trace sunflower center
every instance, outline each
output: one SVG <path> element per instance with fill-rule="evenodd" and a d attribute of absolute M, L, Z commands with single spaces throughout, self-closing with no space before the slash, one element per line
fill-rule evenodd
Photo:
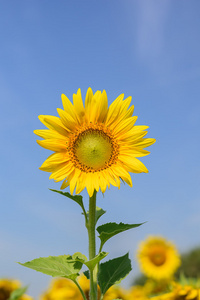
<path fill-rule="evenodd" d="M 113 148 L 112 143 L 110 137 L 100 130 L 88 129 L 80 134 L 74 144 L 74 154 L 77 159 L 78 162 L 86 169 L 98 170 L 106 167 L 107 163 L 111 160 Z"/>
<path fill-rule="evenodd" d="M 164 250 L 165 249 L 162 249 L 158 247 L 157 249 L 157 246 L 154 250 L 153 248 L 151 252 L 150 250 L 149 256 L 152 263 L 157 266 L 160 266 L 164 264 L 166 260 L 166 254 Z"/>

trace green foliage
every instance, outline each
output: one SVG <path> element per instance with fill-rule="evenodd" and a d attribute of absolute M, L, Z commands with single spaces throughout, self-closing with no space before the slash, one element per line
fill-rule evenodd
<path fill-rule="evenodd" d="M 180 267 L 176 274 L 176 277 L 179 278 L 182 273 L 187 277 L 200 278 L 200 247 L 189 251 L 189 252 L 186 253 L 181 255 L 181 262 L 182 262 Z"/>
<path fill-rule="evenodd" d="M 82 254 L 79 252 L 78 252 L 76 253 L 72 256 L 72 260 L 75 261 L 81 262 L 82 263 L 86 265 L 90 271 L 94 270 L 95 266 L 104 258 L 109 254 L 105 252 L 101 252 L 92 259 L 88 261 L 86 257 Z"/>
<path fill-rule="evenodd" d="M 21 288 L 19 288 L 13 291 L 10 295 L 10 296 L 8 300 L 16 300 L 20 299 L 22 295 L 26 292 L 27 288 L 27 286 Z"/>
<path fill-rule="evenodd" d="M 95 222 L 95 226 L 97 222 L 102 215 L 106 213 L 107 212 L 103 210 L 103 209 L 96 206 Z M 87 218 L 88 220 L 89 212 L 89 211 L 86 212 Z"/>
<path fill-rule="evenodd" d="M 84 208 L 83 201 L 82 199 L 84 198 L 80 195 L 76 195 L 74 196 L 67 192 L 63 192 L 58 190 L 53 189 L 49 189 L 52 191 L 60 194 L 73 200 L 80 205 L 82 209 Z"/>
<path fill-rule="evenodd" d="M 100 287 L 102 295 L 103 294 L 104 295 L 109 288 L 117 282 L 119 282 L 128 275 L 131 270 L 132 270 L 131 266 L 131 262 L 129 258 L 128 257 L 128 252 L 126 255 L 113 259 L 99 265 L 98 283 Z"/>
<path fill-rule="evenodd" d="M 127 230 L 130 229 L 137 227 L 143 224 L 144 223 L 136 224 L 129 224 L 119 223 L 119 224 L 112 222 L 114 223 L 107 223 L 102 225 L 98 227 L 97 228 L 98 234 L 99 232 L 99 237 L 101 241 L 101 245 L 100 248 L 101 250 L 106 241 L 117 234 Z"/>
<path fill-rule="evenodd" d="M 77 261 L 72 260 L 72 256 L 68 255 L 62 255 L 60 256 L 52 256 L 35 259 L 31 261 L 24 263 L 19 263 L 19 264 L 24 266 L 54 277 L 58 276 L 61 277 L 69 278 L 70 279 L 75 280 L 78 275 L 79 277 L 79 271 L 81 270 L 83 262 Z"/>

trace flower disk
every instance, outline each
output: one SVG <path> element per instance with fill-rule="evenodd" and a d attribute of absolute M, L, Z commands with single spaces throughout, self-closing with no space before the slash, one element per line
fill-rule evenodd
<path fill-rule="evenodd" d="M 111 184 L 120 188 L 120 179 L 124 181 L 132 188 L 132 181 L 129 172 L 138 173 L 149 172 L 142 162 L 137 159 L 150 153 L 143 149 L 154 143 L 155 139 L 149 138 L 145 138 L 147 126 L 134 126 L 137 119 L 133 114 L 134 106 L 129 106 L 131 102 L 131 96 L 125 99 L 123 94 L 117 97 L 115 101 L 108 108 L 108 102 L 106 92 L 97 91 L 94 95 L 90 87 L 86 95 L 84 107 L 80 89 L 73 96 L 73 103 L 62 93 L 62 101 L 64 110 L 58 109 L 59 117 L 44 115 L 39 116 L 40 120 L 49 130 L 36 130 L 33 132 L 45 140 L 37 140 L 39 145 L 54 152 L 42 165 L 40 169 L 44 171 L 51 172 L 50 179 L 54 179 L 56 182 L 63 181 L 61 190 L 69 186 L 71 195 L 74 191 L 78 194 L 86 187 L 90 198 L 93 194 L 95 189 L 97 192 L 100 188 L 103 193 Z"/>
<path fill-rule="evenodd" d="M 139 248 L 138 253 L 138 259 L 141 269 L 146 276 L 156 280 L 167 280 L 171 279 L 177 269 L 180 265 L 180 258 L 178 253 L 174 245 L 170 242 L 161 237 L 152 237 L 147 238 L 147 240 L 142 242 Z"/>

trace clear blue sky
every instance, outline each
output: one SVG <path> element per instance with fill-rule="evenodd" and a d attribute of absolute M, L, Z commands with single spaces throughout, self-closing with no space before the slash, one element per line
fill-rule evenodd
<path fill-rule="evenodd" d="M 157 143 L 150 147 L 151 154 L 142 160 L 149 170 L 149 174 L 133 174 L 133 188 L 123 184 L 120 190 L 113 188 L 98 197 L 98 205 L 107 211 L 99 223 L 111 221 L 133 223 L 148 221 L 144 226 L 114 237 L 104 249 L 110 252 L 109 258 L 122 255 L 129 251 L 133 266 L 133 271 L 126 280 L 127 285 L 139 271 L 134 257 L 138 243 L 150 234 L 160 234 L 175 242 L 178 248 L 182 252 L 200 244 L 200 190 L 199 161 L 200 91 L 200 20 L 199 16 L 200 4 L 198 0 L 184 0 L 180 1 L 168 0 L 122 0 L 82 1 L 12 0 L 0 2 L 0 50 L 1 148 L 1 181 L 0 238 L 0 277 L 14 277 L 29 285 L 29 294 L 36 296 L 47 287 L 50 277 L 22 267 L 16 261 L 24 262 L 40 256 L 71 254 L 77 251 L 87 254 L 87 237 L 79 207 L 73 202 L 49 191 L 48 188 L 60 189 L 60 185 L 48 180 L 49 174 L 37 169 L 51 153 L 37 145 L 33 130 L 44 128 L 36 116 L 43 114 L 57 115 L 56 108 L 62 106 L 60 97 L 63 92 L 71 99 L 74 92 L 80 87 L 84 96 L 89 85 L 94 91 L 106 89 L 110 103 L 121 93 L 133 97 L 135 113 L 138 117 L 137 125 L 150 125 L 148 136 L 157 139 Z M 87 194 L 83 193 L 87 207 Z"/>

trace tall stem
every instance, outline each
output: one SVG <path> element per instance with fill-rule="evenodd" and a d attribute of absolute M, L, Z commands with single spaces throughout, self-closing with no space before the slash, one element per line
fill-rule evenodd
<path fill-rule="evenodd" d="M 89 214 L 87 230 L 88 228 L 89 247 L 89 260 L 93 259 L 96 255 L 96 238 L 95 234 L 96 216 L 96 192 L 95 190 L 93 196 L 89 198 Z M 90 271 L 90 300 L 97 300 L 97 272 L 96 268 L 92 271 Z"/>

